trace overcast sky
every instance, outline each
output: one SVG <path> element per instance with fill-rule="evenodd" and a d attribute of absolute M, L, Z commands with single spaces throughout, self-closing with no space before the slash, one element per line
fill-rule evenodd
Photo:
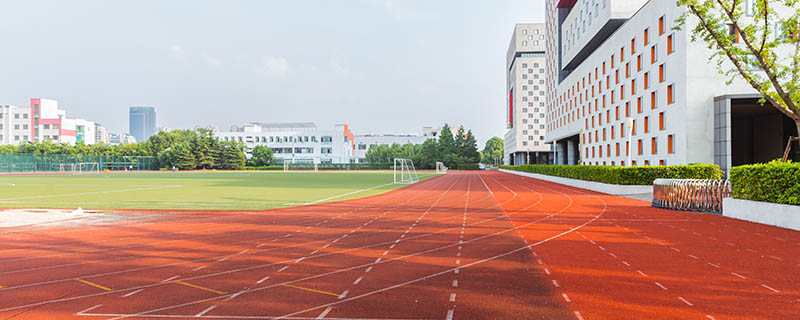
<path fill-rule="evenodd" d="M 504 136 L 505 56 L 514 23 L 544 22 L 544 0 L 385 0 L 255 1 L 142 0 L 132 1 L 26 0 L 0 2 L 0 103 L 27 107 L 32 97 L 56 99 L 69 117 L 83 118 L 101 123 L 113 132 L 128 132 L 128 107 L 136 105 L 155 105 L 159 127 L 191 128 L 197 125 L 213 125 L 224 131 L 231 125 L 252 122 L 314 122 L 324 130 L 337 123 L 348 123 L 354 133 L 416 133 L 424 126 L 439 126 L 445 122 L 473 129 L 481 143 L 491 136 Z"/>

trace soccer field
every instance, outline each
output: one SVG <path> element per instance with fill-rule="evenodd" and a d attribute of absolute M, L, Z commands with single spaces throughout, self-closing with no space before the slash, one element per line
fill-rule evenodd
<path fill-rule="evenodd" d="M 258 210 L 356 198 L 373 195 L 400 188 L 404 184 L 393 184 L 393 173 L 389 171 L 270 172 L 255 171 L 235 172 L 169 172 L 36 175 L 0 176 L 0 207 L 13 208 L 74 208 L 78 207 L 96 209 L 189 209 L 212 210 Z M 434 176 L 426 173 L 420 173 L 420 180 Z"/>

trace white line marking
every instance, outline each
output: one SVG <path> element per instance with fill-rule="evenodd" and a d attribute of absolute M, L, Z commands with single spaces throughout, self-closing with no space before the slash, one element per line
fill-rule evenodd
<path fill-rule="evenodd" d="M 453 319 L 453 315 L 454 311 L 453 309 L 449 309 L 447 314 L 446 316 L 446 320 L 451 320 Z"/>
<path fill-rule="evenodd" d="M 577 319 L 580 320 L 585 320 L 582 316 L 578 311 L 574 311 L 574 313 Z"/>
<path fill-rule="evenodd" d="M 601 246 L 597 246 L 600 247 L 598 248 L 604 251 L 605 251 L 607 250 L 603 247 Z"/>
<path fill-rule="evenodd" d="M 141 289 L 133 291 L 121 296 L 123 298 L 125 298 L 131 296 L 140 292 L 144 290 L 145 289 Z"/>
<path fill-rule="evenodd" d="M 377 258 L 374 263 L 379 263 L 381 260 L 381 258 Z"/>
<path fill-rule="evenodd" d="M 360 276 L 360 277 L 356 279 L 353 283 L 354 285 L 359 283 L 363 278 L 363 276 Z"/>
<path fill-rule="evenodd" d="M 596 245 L 596 242 L 592 240 L 589 240 L 589 242 Z"/>
<path fill-rule="evenodd" d="M 682 297 L 679 296 L 678 299 L 682 301 L 689 306 L 693 306 L 693 304 L 687 300 Z"/>
<path fill-rule="evenodd" d="M 389 248 L 389 249 L 393 249 L 396 245 L 397 244 L 392 244 Z"/>
<path fill-rule="evenodd" d="M 218 259 L 217 262 L 222 262 L 228 259 L 228 257 L 223 257 L 225 258 Z"/>
<path fill-rule="evenodd" d="M 559 283 L 555 280 L 552 280 L 553 285 L 556 287 L 560 287 Z"/>
<path fill-rule="evenodd" d="M 202 317 L 203 315 L 217 307 L 216 305 L 209 307 L 195 315 L 195 317 Z"/>
<path fill-rule="evenodd" d="M 615 258 L 617 258 L 617 256 L 613 253 L 609 253 L 609 255 Z"/>
<path fill-rule="evenodd" d="M 622 261 L 622 263 L 629 267 L 631 266 L 628 262 L 624 261 Z"/>
<path fill-rule="evenodd" d="M 734 272 L 731 272 L 731 274 L 738 277 L 742 279 L 746 279 L 748 278 L 744 276 Z"/>
<path fill-rule="evenodd" d="M 261 283 L 269 279 L 271 277 L 267 276 L 257 281 L 256 283 L 260 284 Z"/>
<path fill-rule="evenodd" d="M 567 295 L 568 294 L 562 293 L 562 296 L 566 302 L 571 302 L 571 301 Z"/>
<path fill-rule="evenodd" d="M 343 194 L 323 199 L 317 200 L 312 202 L 306 203 L 307 205 L 314 204 L 334 199 L 351 195 L 371 190 L 386 186 L 393 185 L 393 183 L 388 183 L 386 184 L 380 185 L 367 188 L 350 192 Z"/>
<path fill-rule="evenodd" d="M 761 286 L 774 292 L 779 293 L 780 291 L 773 288 L 764 284 L 760 284 Z"/>
<path fill-rule="evenodd" d="M 204 265 L 202 266 L 200 266 L 193 269 L 192 271 L 196 271 L 206 268 L 206 266 Z"/>
<path fill-rule="evenodd" d="M 373 268 L 372 266 L 368 267 L 364 272 L 366 273 L 370 272 Z"/>
<path fill-rule="evenodd" d="M 458 280 L 453 280 L 452 285 L 454 287 L 458 287 Z"/>
<path fill-rule="evenodd" d="M 384 251 L 382 255 L 387 255 L 389 251 Z"/>
<path fill-rule="evenodd" d="M 286 266 L 282 267 L 282 268 L 277 271 L 280 272 L 281 272 L 287 269 L 288 267 L 289 269 L 289 266 Z"/>
<path fill-rule="evenodd" d="M 293 262 L 297 263 L 300 262 L 306 258 L 307 257 L 302 257 L 297 259 Z"/>
<path fill-rule="evenodd" d="M 547 268 L 544 268 L 544 272 L 548 275 L 552 274 L 551 273 Z"/>
<path fill-rule="evenodd" d="M 333 308 L 333 306 L 330 306 L 324 310 L 316 319 L 323 319 Z"/>
<path fill-rule="evenodd" d="M 645 277 L 647 277 L 647 274 L 646 274 L 640 270 L 637 270 L 638 273 Z"/>
<path fill-rule="evenodd" d="M 313 251 L 308 255 L 313 255 L 317 253 L 319 250 L 315 250 Z"/>
<path fill-rule="evenodd" d="M 346 290 L 343 292 L 338 297 L 338 299 L 342 299 L 347 296 L 347 295 L 349 291 L 350 290 Z"/>
<path fill-rule="evenodd" d="M 672 251 L 680 252 L 680 250 L 674 247 L 670 247 L 670 249 L 674 250 Z"/>
<path fill-rule="evenodd" d="M 716 320 L 716 318 L 710 315 L 706 315 L 707 318 L 711 320 Z"/>
<path fill-rule="evenodd" d="M 89 311 L 93 310 L 102 306 L 104 304 L 99 304 L 92 307 L 90 307 L 84 310 L 77 313 L 76 315 L 80 315 Z"/>
<path fill-rule="evenodd" d="M 179 277 L 179 275 L 177 275 L 163 280 L 161 281 L 162 283 L 167 282 L 168 282 L 175 279 Z"/>
<path fill-rule="evenodd" d="M 240 291 L 236 293 L 235 293 L 227 298 L 226 297 L 225 301 L 229 301 L 234 299 L 243 293 L 247 292 L 243 290 L 244 291 Z"/>
<path fill-rule="evenodd" d="M 667 288 L 658 282 L 655 282 L 655 286 L 656 285 L 662 289 L 664 290 L 668 290 Z"/>
<path fill-rule="evenodd" d="M 711 262 L 707 263 L 707 264 L 712 266 L 716 268 L 720 268 L 720 266 L 716 264 L 710 263 Z"/>
<path fill-rule="evenodd" d="M 769 256 L 772 258 L 779 261 L 783 261 L 783 259 L 779 257 L 773 256 Z"/>
<path fill-rule="evenodd" d="M 455 270 L 454 268 L 454 273 L 457 274 L 459 274 L 459 270 L 461 269 L 457 268 Z"/>
<path fill-rule="evenodd" d="M 690 254 L 688 256 L 694 259 L 700 259 L 698 257 Z"/>
<path fill-rule="evenodd" d="M 456 297 L 456 293 L 452 293 L 450 296 L 450 300 L 448 301 L 452 302 L 455 302 Z"/>
<path fill-rule="evenodd" d="M 321 248 L 327 248 L 332 244 L 329 243 L 325 245 Z"/>
<path fill-rule="evenodd" d="M 462 260 L 458 259 L 456 261 L 456 265 L 460 265 L 461 261 Z"/>

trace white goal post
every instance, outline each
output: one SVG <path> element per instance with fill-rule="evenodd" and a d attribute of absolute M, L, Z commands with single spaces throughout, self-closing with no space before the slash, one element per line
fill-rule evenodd
<path fill-rule="evenodd" d="M 58 172 L 69 173 L 76 173 L 95 172 L 100 172 L 100 167 L 99 163 L 95 162 L 84 162 L 82 163 L 62 163 L 58 164 Z"/>
<path fill-rule="evenodd" d="M 284 161 L 284 172 L 299 171 L 309 171 L 318 172 L 319 168 L 318 167 L 318 163 L 314 162 L 315 163 L 293 163 L 289 161 Z"/>
<path fill-rule="evenodd" d="M 444 166 L 443 162 L 436 162 L 436 173 L 439 174 L 443 174 L 447 173 L 447 170 L 448 168 Z"/>
<path fill-rule="evenodd" d="M 401 183 L 408 184 L 415 183 L 419 181 L 412 159 L 396 158 L 395 157 L 393 170 L 394 174 L 394 183 Z"/>

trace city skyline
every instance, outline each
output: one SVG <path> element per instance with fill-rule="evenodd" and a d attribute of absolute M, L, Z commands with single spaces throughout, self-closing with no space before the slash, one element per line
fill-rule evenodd
<path fill-rule="evenodd" d="M 402 132 L 427 125 L 458 124 L 473 129 L 481 144 L 491 136 L 503 137 L 502 114 L 491 113 L 505 102 L 502 70 L 509 30 L 518 22 L 543 22 L 543 1 L 513 1 L 482 3 L 403 1 L 361 1 L 342 6 L 321 2 L 310 5 L 276 2 L 248 2 L 235 7 L 193 2 L 190 11 L 181 3 L 140 2 L 115 4 L 86 1 L 66 3 L 43 1 L 0 4 L 9 17 L 0 23 L 9 47 L 29 48 L 29 50 L 0 52 L 0 65 L 8 75 L 0 83 L 5 89 L 0 97 L 3 104 L 21 105 L 31 97 L 45 97 L 57 100 L 75 116 L 101 122 L 112 132 L 126 131 L 128 106 L 154 105 L 159 107 L 159 126 L 177 128 L 211 125 L 221 128 L 251 121 L 314 121 L 323 127 L 345 122 L 362 132 Z M 11 27 L 32 19 L 39 21 L 35 28 L 22 32 Z M 285 21 L 302 11 L 303 21 Z M 370 39 L 372 50 L 363 50 L 365 39 Z M 198 23 L 214 16 L 215 24 Z M 81 18 L 91 11 L 93 19 Z M 329 54 L 316 54 L 321 47 Z M 43 12 L 61 12 L 54 17 Z M 255 35 L 250 29 L 264 30 Z M 184 25 L 199 26 L 188 30 Z"/>

